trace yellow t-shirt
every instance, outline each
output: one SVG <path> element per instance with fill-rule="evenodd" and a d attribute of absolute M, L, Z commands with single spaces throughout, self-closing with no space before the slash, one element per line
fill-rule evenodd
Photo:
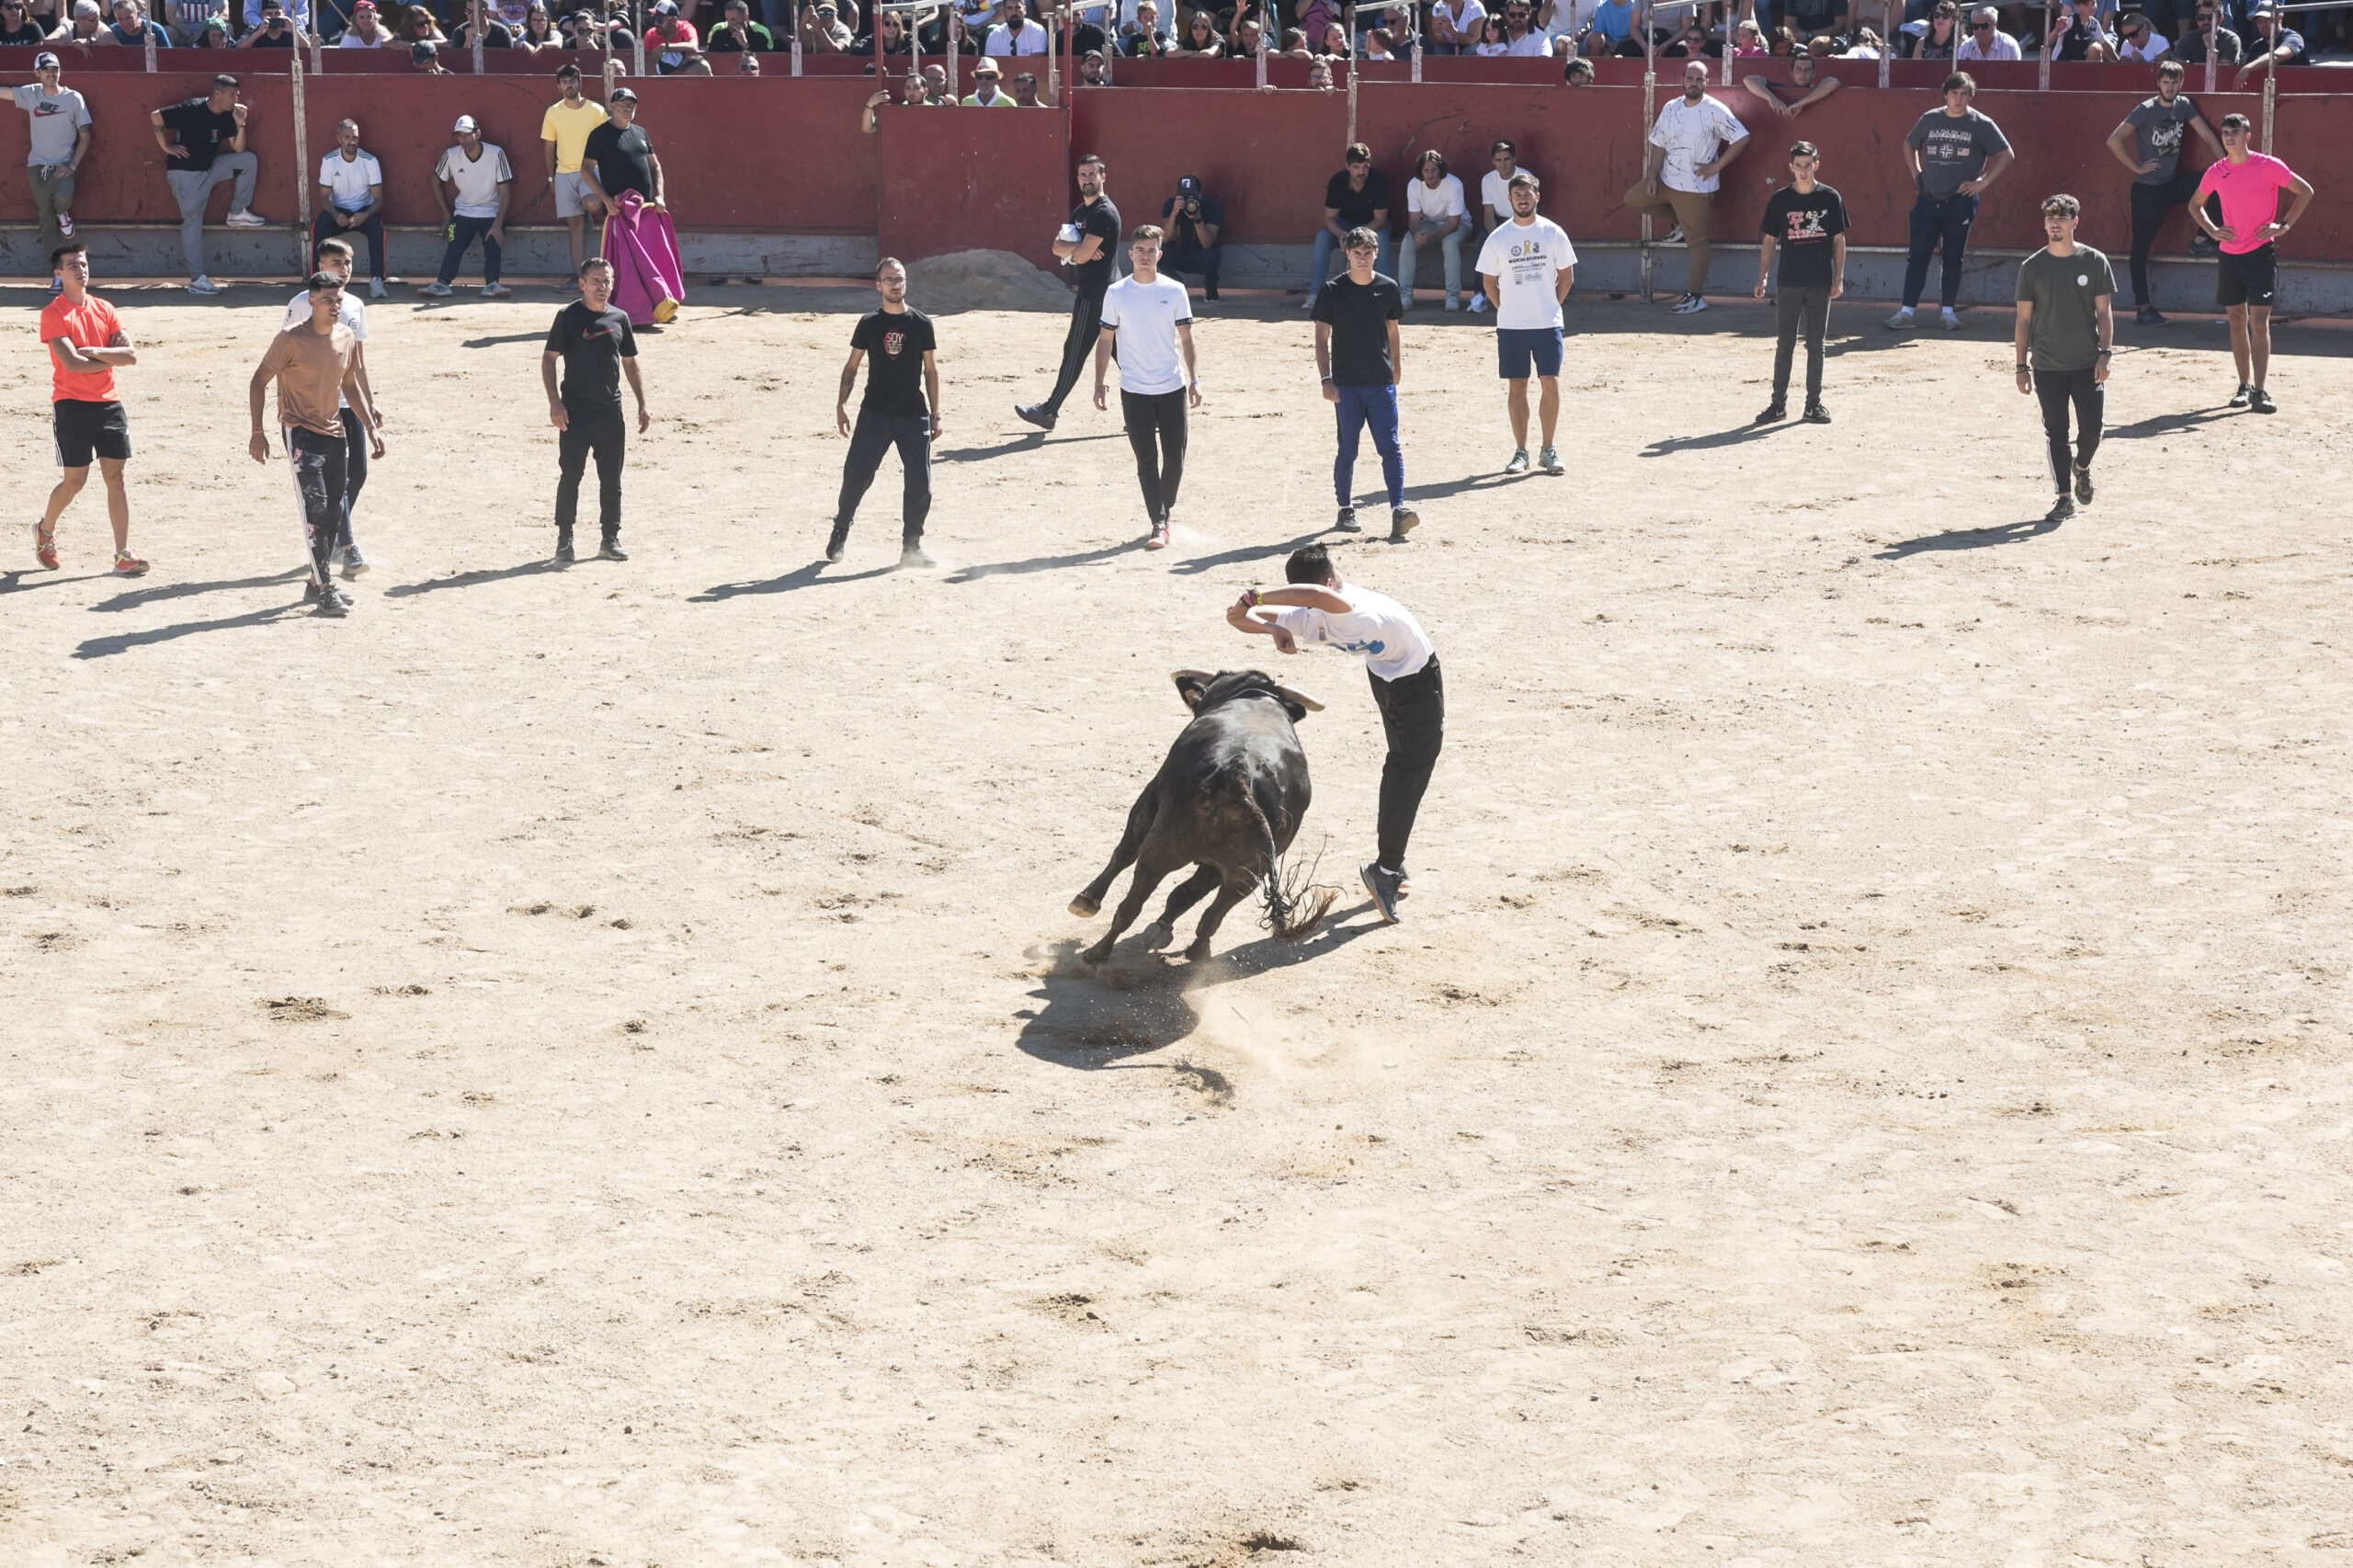
<path fill-rule="evenodd" d="M 540 139 L 557 143 L 557 173 L 574 173 L 580 170 L 586 139 L 593 130 L 608 121 L 608 116 L 603 106 L 585 97 L 577 108 L 570 108 L 563 99 L 549 108 L 544 117 Z"/>

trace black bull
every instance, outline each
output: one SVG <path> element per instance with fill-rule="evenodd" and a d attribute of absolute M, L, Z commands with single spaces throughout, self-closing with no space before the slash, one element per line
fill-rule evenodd
<path fill-rule="evenodd" d="M 1108 865 L 1069 905 L 1082 918 L 1097 914 L 1113 879 L 1133 863 L 1131 885 L 1102 938 L 1080 956 L 1088 964 L 1101 964 L 1162 881 L 1182 865 L 1197 864 L 1196 873 L 1176 889 L 1160 918 L 1148 931 L 1150 948 L 1159 949 L 1173 941 L 1175 921 L 1214 888 L 1217 892 L 1185 956 L 1206 959 L 1212 937 L 1230 909 L 1263 881 L 1269 925 L 1279 939 L 1297 940 L 1314 929 L 1334 896 L 1324 892 L 1295 903 L 1284 888 L 1279 862 L 1297 834 L 1312 799 L 1307 763 L 1293 723 L 1322 706 L 1256 671 L 1218 673 L 1185 670 L 1173 675 L 1181 697 L 1195 713 L 1135 803 Z"/>

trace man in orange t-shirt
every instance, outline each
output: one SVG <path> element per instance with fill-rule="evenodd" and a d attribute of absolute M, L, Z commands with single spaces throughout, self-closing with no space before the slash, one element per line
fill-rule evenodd
<path fill-rule="evenodd" d="M 147 572 L 149 564 L 128 551 L 129 511 L 123 470 L 131 454 L 127 421 L 115 384 L 114 369 L 136 364 L 136 352 L 110 304 L 88 292 L 90 267 L 85 244 L 69 241 L 53 251 L 51 259 L 62 290 L 40 312 L 40 331 L 53 363 L 52 416 L 56 449 L 62 475 L 36 528 L 36 557 L 44 568 L 59 568 L 54 531 L 61 514 L 85 484 L 94 455 L 101 468 L 115 544 L 114 573 L 134 576 Z"/>

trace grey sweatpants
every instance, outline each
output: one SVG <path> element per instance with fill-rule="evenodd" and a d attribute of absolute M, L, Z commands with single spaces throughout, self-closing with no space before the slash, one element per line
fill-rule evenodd
<path fill-rule="evenodd" d="M 234 178 L 231 211 L 244 211 L 250 207 L 257 176 L 257 158 L 252 152 L 219 153 L 209 170 L 166 170 L 166 178 L 180 210 L 184 257 L 191 278 L 208 275 L 202 234 L 205 212 L 212 188 L 226 179 Z"/>

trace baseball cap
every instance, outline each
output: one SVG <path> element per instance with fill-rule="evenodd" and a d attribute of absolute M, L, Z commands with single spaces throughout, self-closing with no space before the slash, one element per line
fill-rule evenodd
<path fill-rule="evenodd" d="M 477 123 L 472 116 L 461 115 L 457 119 L 453 130 L 457 134 L 477 131 Z"/>
<path fill-rule="evenodd" d="M 36 71 L 55 68 L 62 68 L 61 59 L 55 52 L 44 51 L 37 55 L 34 64 Z"/>
<path fill-rule="evenodd" d="M 1202 193 L 1203 188 L 1202 182 L 1198 177 L 1188 176 L 1181 177 L 1177 183 L 1177 190 L 1184 195 L 1198 195 Z"/>
<path fill-rule="evenodd" d="M 625 101 L 637 102 L 637 97 L 632 90 L 626 87 L 618 87 L 609 95 L 608 101 L 613 102 Z"/>
<path fill-rule="evenodd" d="M 435 54 L 435 46 L 428 42 L 419 41 L 412 45 L 411 57 L 413 62 L 423 62 L 433 59 Z"/>
<path fill-rule="evenodd" d="M 2249 10 L 2250 20 L 2254 17 L 2276 15 L 2275 6 L 2267 0 L 2261 0 Z"/>
<path fill-rule="evenodd" d="M 679 9 L 675 0 L 659 0 L 654 7 L 654 14 L 667 16 L 677 15 Z"/>

